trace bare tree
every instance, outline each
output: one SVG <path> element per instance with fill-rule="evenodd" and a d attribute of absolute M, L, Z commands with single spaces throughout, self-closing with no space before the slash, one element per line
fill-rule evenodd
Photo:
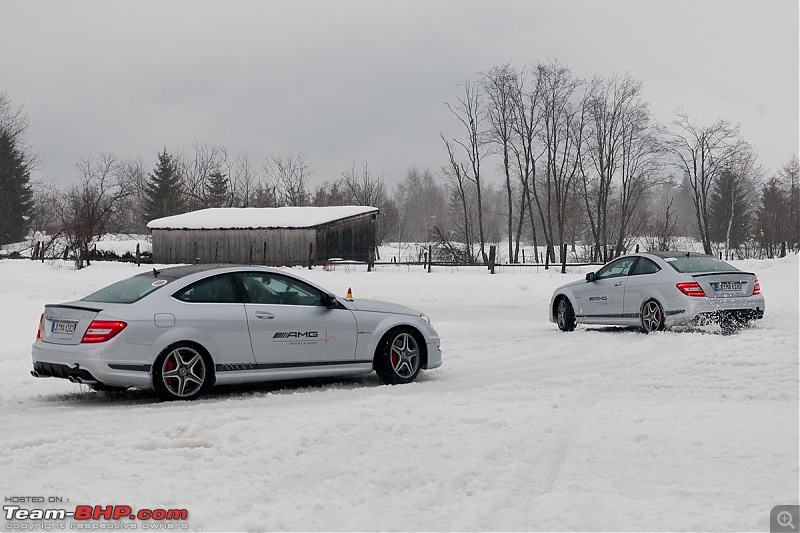
<path fill-rule="evenodd" d="M 800 250 L 800 189 L 798 181 L 800 178 L 800 162 L 795 154 L 788 163 L 783 168 L 780 175 L 785 188 L 789 194 L 788 221 L 789 231 L 789 235 L 788 239 L 790 247 L 796 251 Z"/>
<path fill-rule="evenodd" d="M 489 134 L 490 142 L 496 145 L 502 157 L 502 167 L 505 179 L 507 204 L 506 217 L 509 262 L 517 262 L 513 247 L 514 235 L 513 231 L 514 207 L 513 190 L 511 176 L 511 156 L 513 151 L 512 144 L 514 140 L 515 96 L 515 91 L 518 85 L 517 74 L 510 64 L 499 67 L 495 67 L 483 76 L 482 84 L 484 92 L 488 98 L 487 107 L 487 114 L 490 127 Z"/>
<path fill-rule="evenodd" d="M 538 145 L 543 114 L 540 102 L 542 97 L 541 83 L 543 66 L 540 65 L 528 71 L 527 75 L 519 75 L 512 93 L 514 102 L 513 113 L 514 120 L 512 124 L 516 140 L 511 146 L 515 156 L 517 174 L 521 188 L 521 197 L 514 255 L 514 262 L 518 261 L 519 246 L 524 218 L 527 213 L 530 224 L 534 250 L 534 260 L 538 262 L 537 228 L 533 208 L 532 189 L 535 194 L 537 164 L 545 150 Z M 540 218 L 543 213 L 539 210 Z"/>
<path fill-rule="evenodd" d="M 311 205 L 319 207 L 322 206 L 341 206 L 350 204 L 350 194 L 348 188 L 343 179 L 338 179 L 331 182 L 326 181 L 315 186 L 311 194 Z"/>
<path fill-rule="evenodd" d="M 464 176 L 474 184 L 477 195 L 477 204 L 479 251 L 484 265 L 488 262 L 485 246 L 485 236 L 483 216 L 481 163 L 487 154 L 487 134 L 483 129 L 484 125 L 485 111 L 480 86 L 467 79 L 462 85 L 463 93 L 458 99 L 458 103 L 453 106 L 446 104 L 449 110 L 455 115 L 466 131 L 467 141 L 455 140 L 453 141 L 461 147 L 466 155 L 469 165 L 461 167 L 461 171 L 469 170 Z"/>
<path fill-rule="evenodd" d="M 225 169 L 229 167 L 228 153 L 224 147 L 196 142 L 193 145 L 194 154 L 191 160 L 181 157 L 180 171 L 183 176 L 187 206 L 190 211 L 209 207 L 216 202 L 218 189 L 213 196 L 209 194 L 214 188 L 210 186 L 214 179 L 218 181 L 220 175 L 227 176 Z"/>
<path fill-rule="evenodd" d="M 109 231 L 116 210 L 131 193 L 132 184 L 126 181 L 120 171 L 119 161 L 112 154 L 102 154 L 95 158 L 80 159 L 76 166 L 81 175 L 79 183 L 67 189 L 62 195 L 58 204 L 58 216 L 69 246 L 76 252 L 76 265 L 79 270 L 89 258 L 89 247 L 92 242 Z"/>
<path fill-rule="evenodd" d="M 265 163 L 265 172 L 269 182 L 274 189 L 279 205 L 284 206 L 307 206 L 310 200 L 307 188 L 307 182 L 311 172 L 301 154 L 295 155 L 291 154 L 285 157 L 281 156 L 273 156 Z"/>
<path fill-rule="evenodd" d="M 145 223 L 146 185 L 148 181 L 148 173 L 143 158 L 127 159 L 119 162 L 118 169 L 120 181 L 128 185 L 130 193 L 120 203 L 117 207 L 115 217 L 120 228 L 127 233 L 147 233 L 147 228 Z"/>
<path fill-rule="evenodd" d="M 468 190 L 470 181 L 464 165 L 456 160 L 453 147 L 441 133 L 442 139 L 448 152 L 449 160 L 449 165 L 442 168 L 446 184 L 451 196 L 457 198 L 458 204 L 460 208 L 460 214 L 455 225 L 460 230 L 465 247 L 465 251 L 469 264 L 474 264 L 473 243 L 472 214 L 470 208 L 469 194 Z"/>
<path fill-rule="evenodd" d="M 365 161 L 362 169 L 357 171 L 355 161 L 350 171 L 341 173 L 343 182 L 352 202 L 357 205 L 379 207 L 385 202 L 387 197 L 383 177 L 381 176 L 376 177 L 371 174 L 367 161 Z"/>
<path fill-rule="evenodd" d="M 569 208 L 581 157 L 583 135 L 586 119 L 586 107 L 583 103 L 584 96 L 578 93 L 584 82 L 573 77 L 568 68 L 553 61 L 540 68 L 542 96 L 540 103 L 543 115 L 543 127 L 540 135 L 545 148 L 545 158 L 546 170 L 542 183 L 537 187 L 543 191 L 534 195 L 544 222 L 544 230 L 548 239 L 550 257 L 554 259 L 553 243 L 564 243 Z"/>
<path fill-rule="evenodd" d="M 713 185 L 736 151 L 737 138 L 739 131 L 738 126 L 733 126 L 725 120 L 720 120 L 709 126 L 696 126 L 689 119 L 689 115 L 682 111 L 677 111 L 673 123 L 674 128 L 670 133 L 666 147 L 675 157 L 678 167 L 688 175 L 693 194 L 693 201 L 695 209 L 697 228 L 705 253 L 712 254 L 711 239 L 709 233 L 709 196 Z"/>
<path fill-rule="evenodd" d="M 253 207 L 256 202 L 256 198 L 260 183 L 260 181 L 257 168 L 252 165 L 247 151 L 243 151 L 231 161 L 228 174 L 230 178 L 230 182 L 232 191 L 232 204 L 238 207 Z"/>
<path fill-rule="evenodd" d="M 596 78 L 591 82 L 586 101 L 588 123 L 585 133 L 585 143 L 584 156 L 581 161 L 581 183 L 586 212 L 594 241 L 591 259 L 606 261 L 623 252 L 632 217 L 643 195 L 657 183 L 661 148 L 658 141 L 658 136 L 647 105 L 641 98 L 642 83 L 627 75 L 623 77 L 614 76 L 609 79 Z M 615 244 L 611 238 L 616 225 Z M 609 210 L 613 205 L 613 215 L 609 217 Z"/>

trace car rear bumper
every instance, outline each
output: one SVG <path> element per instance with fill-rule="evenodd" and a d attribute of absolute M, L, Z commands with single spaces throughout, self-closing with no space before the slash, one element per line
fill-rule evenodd
<path fill-rule="evenodd" d="M 765 301 L 762 295 L 756 295 L 748 297 L 728 298 L 708 298 L 684 297 L 680 298 L 673 307 L 665 309 L 666 313 L 666 325 L 700 325 L 714 323 L 724 323 L 728 321 L 745 322 L 751 320 L 763 318 L 765 310 Z"/>
<path fill-rule="evenodd" d="M 37 377 L 52 377 L 66 379 L 75 382 L 91 384 L 98 383 L 123 387 L 147 387 L 151 385 L 151 364 L 146 361 L 147 347 L 125 344 L 119 345 L 110 341 L 107 345 L 92 346 L 89 350 L 84 346 L 59 345 L 36 341 L 32 347 L 32 357 L 33 369 L 31 374 Z M 135 352 L 142 350 L 142 357 L 136 358 L 136 354 L 131 354 L 129 349 Z M 125 353 L 125 360 L 120 357 L 120 353 Z"/>

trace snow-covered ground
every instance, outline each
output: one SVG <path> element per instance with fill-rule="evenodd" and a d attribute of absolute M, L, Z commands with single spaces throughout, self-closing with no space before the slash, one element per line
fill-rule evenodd
<path fill-rule="evenodd" d="M 67 265 L 8 260 L 0 261 L 0 421 L 0 496 L 58 496 L 76 504 L 188 509 L 191 530 L 663 530 L 768 531 L 770 509 L 776 504 L 798 503 L 798 256 L 778 260 L 736 262 L 738 267 L 757 272 L 767 303 L 766 317 L 754 326 L 729 337 L 710 329 L 661 332 L 649 335 L 614 327 L 580 327 L 567 335 L 547 321 L 547 304 L 554 287 L 582 276 L 587 269 L 573 269 L 566 275 L 534 268 L 501 268 L 494 277 L 482 268 L 435 268 L 429 275 L 420 267 L 381 267 L 367 274 L 363 266 L 338 265 L 335 271 L 295 271 L 341 295 L 351 286 L 355 297 L 387 299 L 427 312 L 443 339 L 444 366 L 405 386 L 381 386 L 374 375 L 355 380 L 218 390 L 194 403 L 160 403 L 150 391 L 133 391 L 119 395 L 92 393 L 64 380 L 38 380 L 30 377 L 30 350 L 43 304 L 76 298 L 141 270 L 131 264 L 97 263 L 79 272 Z"/>

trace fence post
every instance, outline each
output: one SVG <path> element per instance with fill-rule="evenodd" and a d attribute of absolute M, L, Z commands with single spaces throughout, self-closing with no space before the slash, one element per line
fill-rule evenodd
<path fill-rule="evenodd" d="M 432 254 L 432 247 L 430 244 L 428 247 L 428 257 L 427 272 L 429 273 L 431 272 Z"/>
<path fill-rule="evenodd" d="M 491 274 L 495 274 L 496 249 L 496 245 L 491 245 L 490 247 L 489 260 L 489 264 L 488 268 L 489 268 Z"/>
<path fill-rule="evenodd" d="M 368 259 L 367 272 L 371 272 L 374 268 L 375 254 L 375 249 L 371 247 L 368 253 Z"/>
<path fill-rule="evenodd" d="M 140 247 L 140 243 L 137 242 L 136 249 L 136 264 L 138 268 L 141 264 L 141 258 Z"/>
<path fill-rule="evenodd" d="M 566 265 L 568 245 L 569 244 L 565 243 L 561 246 L 562 264 L 561 268 L 561 272 L 563 275 L 566 271 Z"/>
<path fill-rule="evenodd" d="M 781 243 L 780 254 L 780 256 L 781 258 L 786 257 L 786 250 L 787 244 L 785 241 Z"/>
<path fill-rule="evenodd" d="M 312 270 L 313 264 L 313 242 L 310 242 L 309 245 L 308 270 Z"/>
<path fill-rule="evenodd" d="M 635 253 L 639 253 L 639 249 L 640 249 L 639 245 L 637 242 L 635 249 Z"/>

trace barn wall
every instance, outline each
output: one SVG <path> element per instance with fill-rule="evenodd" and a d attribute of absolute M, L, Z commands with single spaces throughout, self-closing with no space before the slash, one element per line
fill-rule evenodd
<path fill-rule="evenodd" d="M 322 225 L 317 227 L 316 246 L 317 250 L 316 257 L 318 261 L 324 261 L 331 258 L 340 258 L 348 260 L 354 260 L 368 262 L 369 254 L 375 244 L 375 213 L 369 213 L 360 216 Z"/>
<path fill-rule="evenodd" d="M 198 230 L 178 229 L 174 230 L 154 229 L 152 239 L 153 261 L 161 263 L 225 263 L 281 265 L 306 264 L 309 256 L 309 245 L 315 241 L 315 229 L 239 229 L 217 230 Z"/>

